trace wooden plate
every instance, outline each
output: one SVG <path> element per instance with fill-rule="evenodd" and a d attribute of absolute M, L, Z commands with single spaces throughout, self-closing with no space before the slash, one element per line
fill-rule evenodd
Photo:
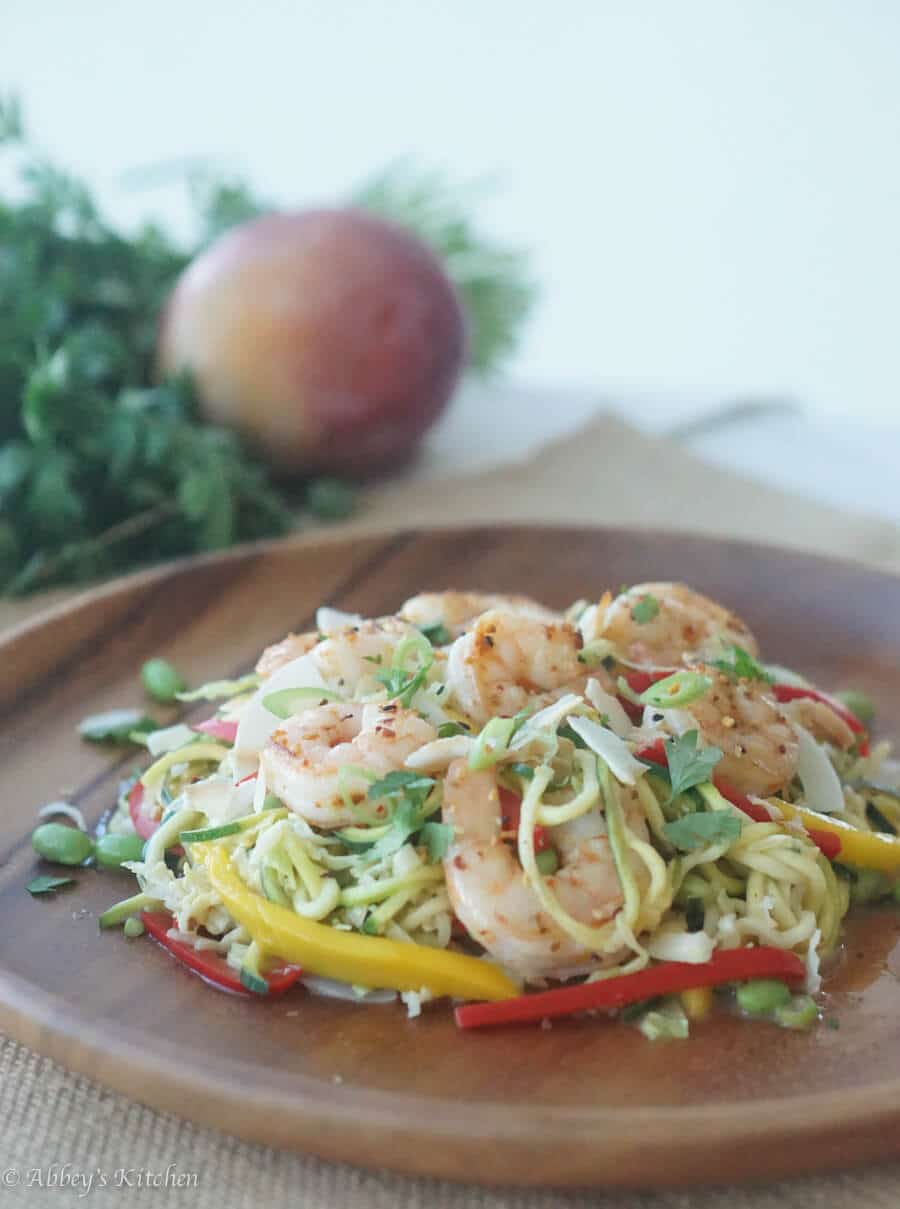
<path fill-rule="evenodd" d="M 216 994 L 151 943 L 98 932 L 95 915 L 128 890 L 129 880 L 116 875 L 80 870 L 76 889 L 33 900 L 24 887 L 39 866 L 28 844 L 38 806 L 64 793 L 96 821 L 112 802 L 118 780 L 135 762 L 78 742 L 74 726 L 84 714 L 140 701 L 135 670 L 151 654 L 167 654 L 195 682 L 245 670 L 262 647 L 290 629 L 308 629 L 320 601 L 369 614 L 382 614 L 422 587 L 456 586 L 531 593 L 556 605 L 643 578 L 682 578 L 737 607 L 761 637 L 768 658 L 792 664 L 826 686 L 856 685 L 878 701 L 883 734 L 900 733 L 900 581 L 860 568 L 750 545 L 639 532 L 566 529 L 496 529 L 443 532 L 257 548 L 152 571 L 92 593 L 13 633 L 0 646 L 0 746 L 4 793 L 0 832 L 0 1025 L 16 1038 L 72 1068 L 152 1105 L 257 1141 L 362 1164 L 461 1179 L 525 1184 L 666 1186 L 683 1182 L 770 1177 L 900 1154 L 900 955 L 897 919 L 889 910 L 864 918 L 853 927 L 826 1009 L 833 1026 L 802 1036 L 722 1017 L 696 1028 L 690 1043 L 647 1044 L 638 1033 L 600 1020 L 462 1036 L 441 1007 L 409 1022 L 397 1006 L 366 1008 L 296 995 L 271 1003 Z"/>

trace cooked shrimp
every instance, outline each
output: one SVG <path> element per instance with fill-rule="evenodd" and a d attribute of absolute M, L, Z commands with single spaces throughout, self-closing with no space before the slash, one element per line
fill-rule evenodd
<path fill-rule="evenodd" d="M 305 654 L 318 644 L 319 636 L 314 631 L 302 634 L 289 633 L 281 640 L 264 649 L 254 669 L 261 678 L 267 679 L 282 667 Z"/>
<path fill-rule="evenodd" d="M 637 585 L 618 595 L 608 607 L 600 622 L 599 635 L 610 640 L 625 659 L 638 663 L 672 668 L 684 659 L 711 659 L 721 655 L 723 646 L 729 644 L 740 646 L 755 656 L 758 652 L 758 644 L 753 634 L 738 616 L 715 601 L 679 583 L 658 582 Z M 658 603 L 657 614 L 642 622 L 634 618 L 635 607 L 648 596 Z"/>
<path fill-rule="evenodd" d="M 472 772 L 464 760 L 452 763 L 444 784 L 443 820 L 455 828 L 455 837 L 444 860 L 447 889 L 456 914 L 473 938 L 504 966 L 529 980 L 589 963 L 591 955 L 564 932 L 545 912 L 525 879 L 513 849 L 502 841 L 499 795 L 492 770 Z M 623 894 L 606 833 L 605 819 L 598 809 L 572 822 L 553 828 L 552 836 L 560 858 L 560 869 L 546 880 L 566 912 L 585 925 L 595 927 L 611 919 L 623 904 Z"/>
<path fill-rule="evenodd" d="M 281 666 L 306 653 L 312 653 L 313 660 L 327 687 L 351 697 L 362 680 L 371 680 L 378 667 L 389 665 L 399 641 L 419 633 L 414 626 L 396 617 L 388 616 L 339 629 L 320 641 L 318 634 L 289 635 L 263 652 L 256 669 L 265 679 Z"/>
<path fill-rule="evenodd" d="M 734 680 L 713 668 L 697 665 L 713 682 L 712 687 L 694 702 L 665 716 L 662 725 L 683 731 L 696 727 L 705 744 L 717 747 L 724 753 L 715 773 L 744 793 L 763 796 L 773 793 L 790 782 L 796 771 L 798 759 L 798 741 L 791 723 L 760 681 Z"/>
<path fill-rule="evenodd" d="M 377 820 L 377 810 L 367 816 L 365 806 L 370 779 L 353 770 L 362 768 L 380 778 L 392 771 L 402 769 L 407 756 L 436 737 L 436 730 L 414 712 L 393 704 L 377 705 L 331 703 L 314 707 L 290 719 L 271 736 L 260 756 L 267 787 L 291 809 L 315 826 L 328 829 Z"/>
<path fill-rule="evenodd" d="M 473 628 L 456 640 L 450 650 L 447 666 L 447 685 L 457 706 L 477 723 L 484 723 L 494 716 L 511 716 L 527 705 L 545 705 L 567 691 L 581 692 L 589 674 L 597 676 L 597 669 L 589 669 L 577 659 L 583 642 L 577 628 L 566 622 L 544 622 L 534 618 L 493 610 L 479 617 Z"/>
<path fill-rule="evenodd" d="M 854 744 L 857 738 L 848 723 L 824 702 L 799 698 L 783 704 L 781 708 L 790 720 L 800 725 L 810 732 L 815 739 L 843 750 L 849 750 Z"/>
<path fill-rule="evenodd" d="M 443 592 L 419 594 L 407 600 L 400 609 L 399 616 L 421 628 L 442 623 L 454 639 L 458 637 L 479 617 L 488 610 L 500 609 L 505 612 L 538 618 L 550 622 L 560 620 L 560 614 L 553 612 L 527 596 L 488 594 L 447 590 Z"/>

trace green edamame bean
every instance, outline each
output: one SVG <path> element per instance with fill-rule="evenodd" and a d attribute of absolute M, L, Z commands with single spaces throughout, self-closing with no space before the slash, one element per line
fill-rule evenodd
<path fill-rule="evenodd" d="M 159 658 L 147 660 L 142 667 L 140 675 L 143 686 L 147 694 L 152 698 L 163 703 L 168 703 L 174 701 L 177 693 L 184 691 L 185 683 L 175 667 L 165 659 Z"/>
<path fill-rule="evenodd" d="M 39 855 L 54 863 L 73 866 L 82 864 L 94 851 L 94 843 L 90 836 L 78 829 L 58 822 L 50 822 L 38 826 L 32 834 L 32 846 Z"/>
<path fill-rule="evenodd" d="M 873 721 L 875 714 L 875 705 L 867 694 L 854 690 L 846 690 L 836 694 L 837 698 L 866 726 Z"/>
<path fill-rule="evenodd" d="M 784 982 L 774 979 L 754 979 L 740 985 L 736 991 L 736 999 L 741 1010 L 751 1015 L 764 1015 L 791 1002 L 791 992 Z"/>
<path fill-rule="evenodd" d="M 123 928 L 124 934 L 127 938 L 132 939 L 142 936 L 145 932 L 145 928 L 140 918 L 133 916 L 125 921 Z"/>
<path fill-rule="evenodd" d="M 143 856 L 144 840 L 136 834 L 105 834 L 98 839 L 95 846 L 95 859 L 98 866 L 105 868 L 118 868 L 126 861 L 139 861 Z"/>

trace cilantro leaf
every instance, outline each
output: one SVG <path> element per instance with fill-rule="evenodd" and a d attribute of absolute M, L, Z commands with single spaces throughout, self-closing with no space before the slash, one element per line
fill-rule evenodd
<path fill-rule="evenodd" d="M 451 825 L 442 823 L 429 821 L 422 826 L 420 833 L 420 841 L 427 847 L 430 863 L 434 864 L 445 858 L 454 837 L 454 829 Z"/>
<path fill-rule="evenodd" d="M 34 878 L 26 884 L 26 888 L 28 892 L 34 896 L 50 893 L 57 889 L 70 884 L 74 884 L 74 879 L 70 877 L 56 877 L 48 875 L 42 875 Z"/>
<path fill-rule="evenodd" d="M 664 745 L 667 757 L 670 785 L 669 803 L 673 802 L 680 794 L 695 786 L 709 781 L 713 768 L 721 760 L 723 753 L 718 747 L 698 748 L 698 731 L 693 729 L 682 735 L 665 741 Z"/>
<path fill-rule="evenodd" d="M 653 595 L 648 593 L 642 596 L 636 604 L 631 608 L 631 615 L 634 621 L 639 625 L 647 624 L 657 616 L 660 610 L 660 605 L 657 599 Z"/>
<path fill-rule="evenodd" d="M 742 826 L 741 821 L 737 816 L 725 810 L 706 812 L 694 812 L 665 824 L 663 830 L 667 838 L 682 852 L 690 852 L 709 844 L 724 842 L 730 843 L 739 838 Z"/>
<path fill-rule="evenodd" d="M 420 631 L 429 641 L 434 646 L 444 646 L 449 644 L 452 640 L 452 636 L 446 627 L 442 622 L 436 622 L 431 624 L 418 627 Z"/>
<path fill-rule="evenodd" d="M 368 796 L 370 800 L 385 802 L 391 806 L 389 831 L 373 845 L 372 851 L 384 856 L 399 850 L 408 839 L 423 826 L 428 798 L 436 784 L 434 779 L 414 772 L 395 770 L 370 786 Z"/>
<path fill-rule="evenodd" d="M 370 800 L 377 801 L 387 798 L 394 798 L 427 796 L 435 784 L 434 779 L 412 771 L 395 770 L 390 772 L 383 778 L 373 783 L 368 790 L 368 796 Z"/>
<path fill-rule="evenodd" d="M 729 644 L 726 648 L 726 655 L 722 658 L 711 661 L 711 665 L 724 673 L 732 680 L 746 679 L 751 680 L 759 680 L 765 683 L 774 683 L 774 677 L 762 667 L 754 657 L 743 648 L 735 644 Z"/>

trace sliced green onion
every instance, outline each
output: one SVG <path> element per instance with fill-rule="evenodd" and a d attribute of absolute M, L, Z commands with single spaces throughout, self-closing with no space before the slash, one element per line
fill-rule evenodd
<path fill-rule="evenodd" d="M 438 739 L 450 738 L 460 735 L 467 735 L 470 733 L 468 728 L 457 722 L 450 721 L 441 724 L 438 728 L 437 735 Z"/>
<path fill-rule="evenodd" d="M 703 674 L 687 670 L 676 672 L 649 686 L 646 690 L 639 694 L 637 699 L 640 704 L 661 709 L 682 707 L 695 701 L 705 694 L 712 686 L 712 680 Z"/>
<path fill-rule="evenodd" d="M 309 687 L 300 687 L 281 690 L 266 696 L 262 699 L 263 706 L 271 713 L 281 719 L 289 718 L 301 710 L 309 706 L 311 701 L 328 702 L 340 702 L 343 698 L 337 693 L 323 688 Z"/>
<path fill-rule="evenodd" d="M 493 766 L 506 754 L 510 740 L 516 727 L 515 718 L 492 718 L 483 728 L 476 739 L 474 747 L 469 757 L 469 767 L 474 771 L 480 771 Z"/>

